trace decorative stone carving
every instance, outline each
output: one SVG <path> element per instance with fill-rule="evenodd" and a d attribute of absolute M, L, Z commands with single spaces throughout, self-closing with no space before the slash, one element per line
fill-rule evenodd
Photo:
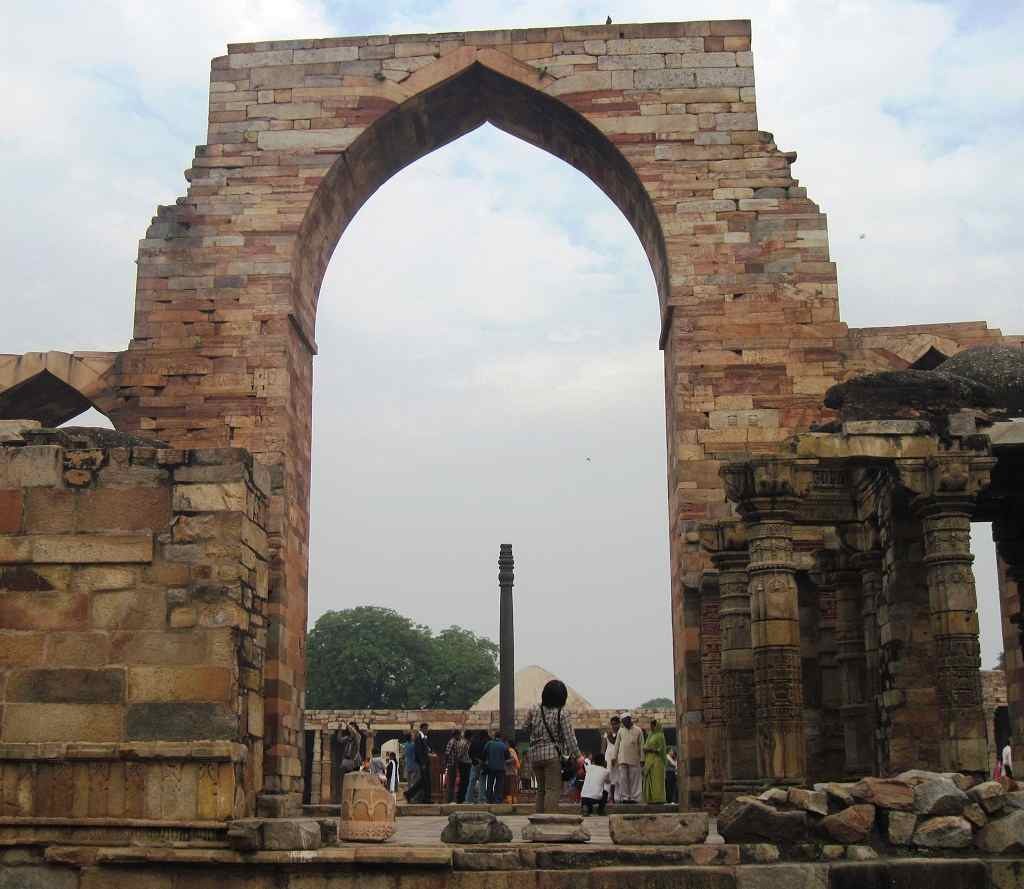
<path fill-rule="evenodd" d="M 341 840 L 357 841 L 384 842 L 395 833 L 396 799 L 375 777 L 365 772 L 350 772 L 344 776 L 341 798 L 341 818 L 339 828 L 339 836 Z"/>

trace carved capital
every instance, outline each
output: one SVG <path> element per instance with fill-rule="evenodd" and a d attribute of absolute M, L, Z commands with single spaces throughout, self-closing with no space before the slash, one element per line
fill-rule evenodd
<path fill-rule="evenodd" d="M 732 519 L 706 523 L 702 523 L 699 529 L 701 546 L 713 556 L 720 553 L 745 551 L 747 547 L 745 528 L 742 522 Z"/>
<path fill-rule="evenodd" d="M 896 465 L 901 483 L 916 496 L 913 501 L 913 507 L 920 514 L 938 511 L 970 512 L 979 492 L 989 485 L 992 469 L 996 461 L 989 456 L 960 452 L 952 452 L 931 456 L 922 460 L 897 461 Z"/>
<path fill-rule="evenodd" d="M 770 458 L 761 458 L 727 464 L 720 469 L 728 499 L 737 504 L 741 512 L 757 511 L 788 510 L 793 508 L 795 499 L 801 495 L 801 489 L 806 486 L 806 480 L 799 479 L 795 461 L 790 459 Z"/>

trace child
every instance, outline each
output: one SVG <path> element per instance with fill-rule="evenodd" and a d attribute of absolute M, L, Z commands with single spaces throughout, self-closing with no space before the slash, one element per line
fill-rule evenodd
<path fill-rule="evenodd" d="M 592 762 L 586 766 L 586 774 L 581 793 L 581 802 L 585 815 L 589 816 L 593 814 L 593 809 L 596 804 L 599 815 L 604 815 L 608 798 L 610 782 L 610 771 L 606 766 L 605 757 L 599 753 L 595 753 L 592 758 Z"/>

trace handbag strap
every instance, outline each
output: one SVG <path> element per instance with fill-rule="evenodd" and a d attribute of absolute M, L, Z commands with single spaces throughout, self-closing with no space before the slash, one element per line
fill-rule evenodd
<path fill-rule="evenodd" d="M 539 708 L 542 721 L 549 737 L 557 752 L 560 758 L 564 757 L 564 755 L 559 744 L 555 739 L 553 734 L 547 721 L 542 704 Z M 561 708 L 559 708 L 559 722 L 558 726 L 559 730 L 559 737 L 562 738 L 561 723 Z"/>

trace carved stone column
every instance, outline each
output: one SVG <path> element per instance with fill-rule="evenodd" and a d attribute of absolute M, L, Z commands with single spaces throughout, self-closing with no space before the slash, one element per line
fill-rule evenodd
<path fill-rule="evenodd" d="M 723 802 L 754 789 L 758 775 L 754 715 L 755 706 L 750 623 L 750 595 L 747 569 L 749 558 L 743 524 L 734 519 L 701 526 L 701 540 L 718 572 L 719 606 L 721 633 L 721 700 L 724 742 L 724 769 Z"/>
<path fill-rule="evenodd" d="M 976 594 L 970 546 L 970 521 L 974 506 L 974 494 L 987 479 L 987 468 L 976 465 L 967 457 L 956 454 L 929 458 L 926 464 L 925 489 L 912 503 L 923 525 L 925 557 L 935 658 L 936 684 L 943 730 L 939 745 L 940 769 L 984 773 L 988 770 L 987 745 L 980 673 L 981 664 Z"/>
<path fill-rule="evenodd" d="M 758 772 L 760 778 L 775 784 L 802 784 L 806 773 L 806 743 L 803 718 L 803 698 L 798 596 L 793 551 L 793 518 L 797 504 L 794 463 L 790 460 L 760 459 L 726 466 L 723 470 L 728 496 L 735 501 L 745 524 L 750 553 L 749 572 Z"/>
<path fill-rule="evenodd" d="M 310 797 L 309 801 L 311 805 L 316 805 L 321 802 L 322 761 L 322 732 L 318 729 L 313 732 L 313 746 L 310 769 Z"/>
<path fill-rule="evenodd" d="M 724 775 L 724 737 L 721 695 L 721 661 L 722 651 L 720 618 L 719 573 L 715 571 L 706 571 L 701 575 L 700 592 L 700 644 L 705 763 L 704 786 L 704 807 L 715 809 L 721 804 Z"/>
<path fill-rule="evenodd" d="M 1003 514 L 991 524 L 999 558 L 997 569 L 1000 573 L 999 581 L 1008 711 L 1010 722 L 1013 762 L 1024 762 L 1024 609 L 1021 602 L 1024 597 L 1024 502 L 1010 501 L 1003 506 Z"/>
<path fill-rule="evenodd" d="M 877 552 L 873 561 L 868 553 L 842 558 L 837 579 L 837 656 L 841 681 L 841 715 L 845 751 L 844 772 L 850 777 L 862 777 L 875 771 L 873 735 L 873 714 L 872 684 L 869 680 L 867 648 L 869 636 L 873 647 L 872 658 L 877 672 L 877 623 L 875 619 L 875 597 L 877 593 L 873 586 L 875 575 L 880 585 L 879 558 Z"/>
<path fill-rule="evenodd" d="M 821 696 L 820 704 L 821 722 L 819 761 L 815 770 L 808 752 L 809 770 L 823 780 L 833 780 L 844 774 L 845 750 L 844 726 L 842 718 L 843 692 L 839 642 L 841 637 L 838 619 L 838 590 L 842 576 L 839 555 L 833 550 L 823 550 L 816 554 L 814 570 L 809 575 L 816 588 L 817 610 L 817 663 L 820 676 Z"/>

